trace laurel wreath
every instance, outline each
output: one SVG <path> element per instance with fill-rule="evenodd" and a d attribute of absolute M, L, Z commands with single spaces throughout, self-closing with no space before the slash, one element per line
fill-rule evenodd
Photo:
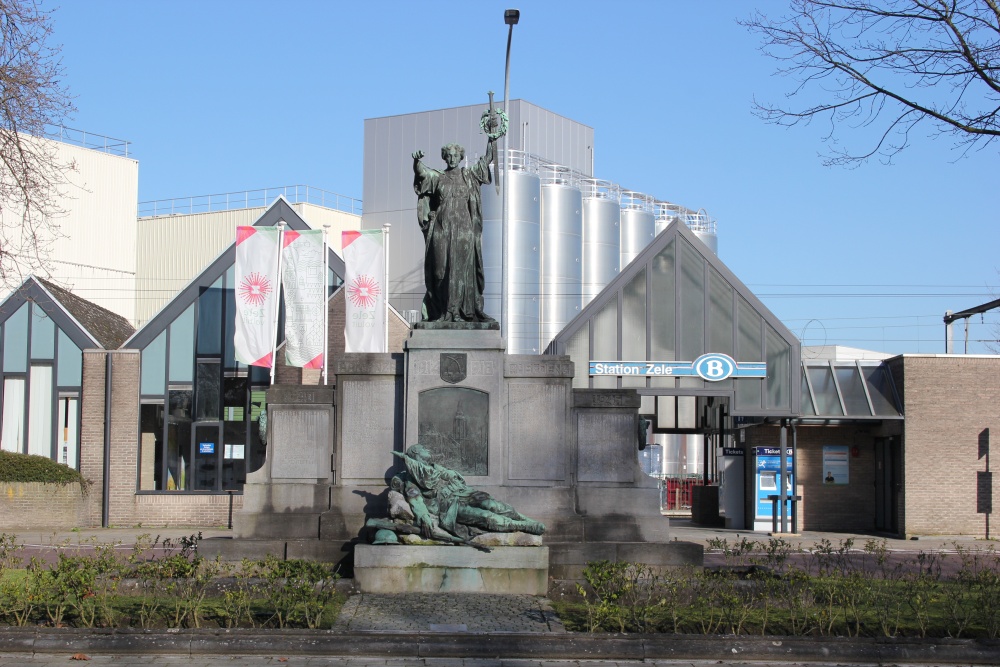
<path fill-rule="evenodd" d="M 489 109 L 485 110 L 482 115 L 480 124 L 482 129 L 490 139 L 496 140 L 502 137 L 506 134 L 508 127 L 508 117 L 503 109 L 497 108 L 493 110 L 499 120 L 499 126 L 496 130 L 491 132 L 489 127 L 490 117 L 491 113 Z"/>

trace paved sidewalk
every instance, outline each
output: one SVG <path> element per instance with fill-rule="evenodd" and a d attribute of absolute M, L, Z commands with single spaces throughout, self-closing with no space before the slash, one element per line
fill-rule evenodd
<path fill-rule="evenodd" d="M 342 609 L 333 629 L 343 631 L 380 632 L 471 632 L 566 633 L 565 629 L 547 599 L 525 595 L 473 594 L 359 594 L 351 596 Z"/>

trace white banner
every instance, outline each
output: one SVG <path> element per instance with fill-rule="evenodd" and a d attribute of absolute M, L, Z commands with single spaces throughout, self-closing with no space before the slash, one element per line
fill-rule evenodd
<path fill-rule="evenodd" d="M 245 364 L 270 368 L 273 364 L 272 356 L 279 299 L 278 269 L 279 247 L 279 229 L 272 227 L 239 226 L 237 230 L 235 272 L 236 284 L 235 356 L 238 361 Z"/>
<path fill-rule="evenodd" d="M 326 316 L 327 269 L 324 259 L 324 234 L 322 230 L 293 231 L 286 229 L 283 243 L 282 270 L 285 304 L 285 353 L 287 366 L 323 369 L 326 346 Z"/>
<path fill-rule="evenodd" d="M 384 234 L 382 230 L 366 230 L 362 231 L 346 231 L 342 233 L 342 248 L 346 268 L 345 285 L 346 293 L 345 352 L 385 352 L 386 303 Z"/>

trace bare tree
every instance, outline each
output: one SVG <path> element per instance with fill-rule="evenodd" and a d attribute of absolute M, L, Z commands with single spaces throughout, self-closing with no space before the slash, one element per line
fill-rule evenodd
<path fill-rule="evenodd" d="M 12 288 L 28 274 L 46 268 L 50 243 L 59 236 L 58 217 L 63 211 L 59 203 L 66 172 L 74 166 L 60 161 L 54 142 L 44 139 L 47 129 L 60 124 L 73 110 L 72 100 L 62 81 L 63 69 L 60 57 L 60 47 L 50 45 L 52 31 L 51 12 L 42 10 L 39 0 L 0 0 L 0 161 L 0 283 Z"/>
<path fill-rule="evenodd" d="M 758 12 L 741 24 L 763 36 L 762 51 L 783 63 L 777 72 L 798 82 L 786 96 L 787 106 L 755 102 L 757 115 L 779 125 L 797 125 L 818 117 L 828 119 L 831 128 L 824 139 L 831 148 L 824 164 L 856 164 L 875 157 L 887 162 L 908 145 L 911 133 L 922 123 L 930 134 L 951 134 L 956 146 L 966 149 L 989 146 L 1000 133 L 1000 5 L 997 0 L 791 0 L 790 13 L 775 21 Z M 856 152 L 841 146 L 834 133 L 841 124 L 857 131 L 866 147 Z"/>

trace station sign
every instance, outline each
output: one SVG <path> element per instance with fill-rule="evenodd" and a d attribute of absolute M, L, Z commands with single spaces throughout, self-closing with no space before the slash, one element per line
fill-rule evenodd
<path fill-rule="evenodd" d="M 693 361 L 589 361 L 589 376 L 647 377 L 699 377 L 708 381 L 720 381 L 732 377 L 765 379 L 767 375 L 766 362 L 736 362 L 731 356 L 721 353 L 711 353 L 702 355 Z"/>

